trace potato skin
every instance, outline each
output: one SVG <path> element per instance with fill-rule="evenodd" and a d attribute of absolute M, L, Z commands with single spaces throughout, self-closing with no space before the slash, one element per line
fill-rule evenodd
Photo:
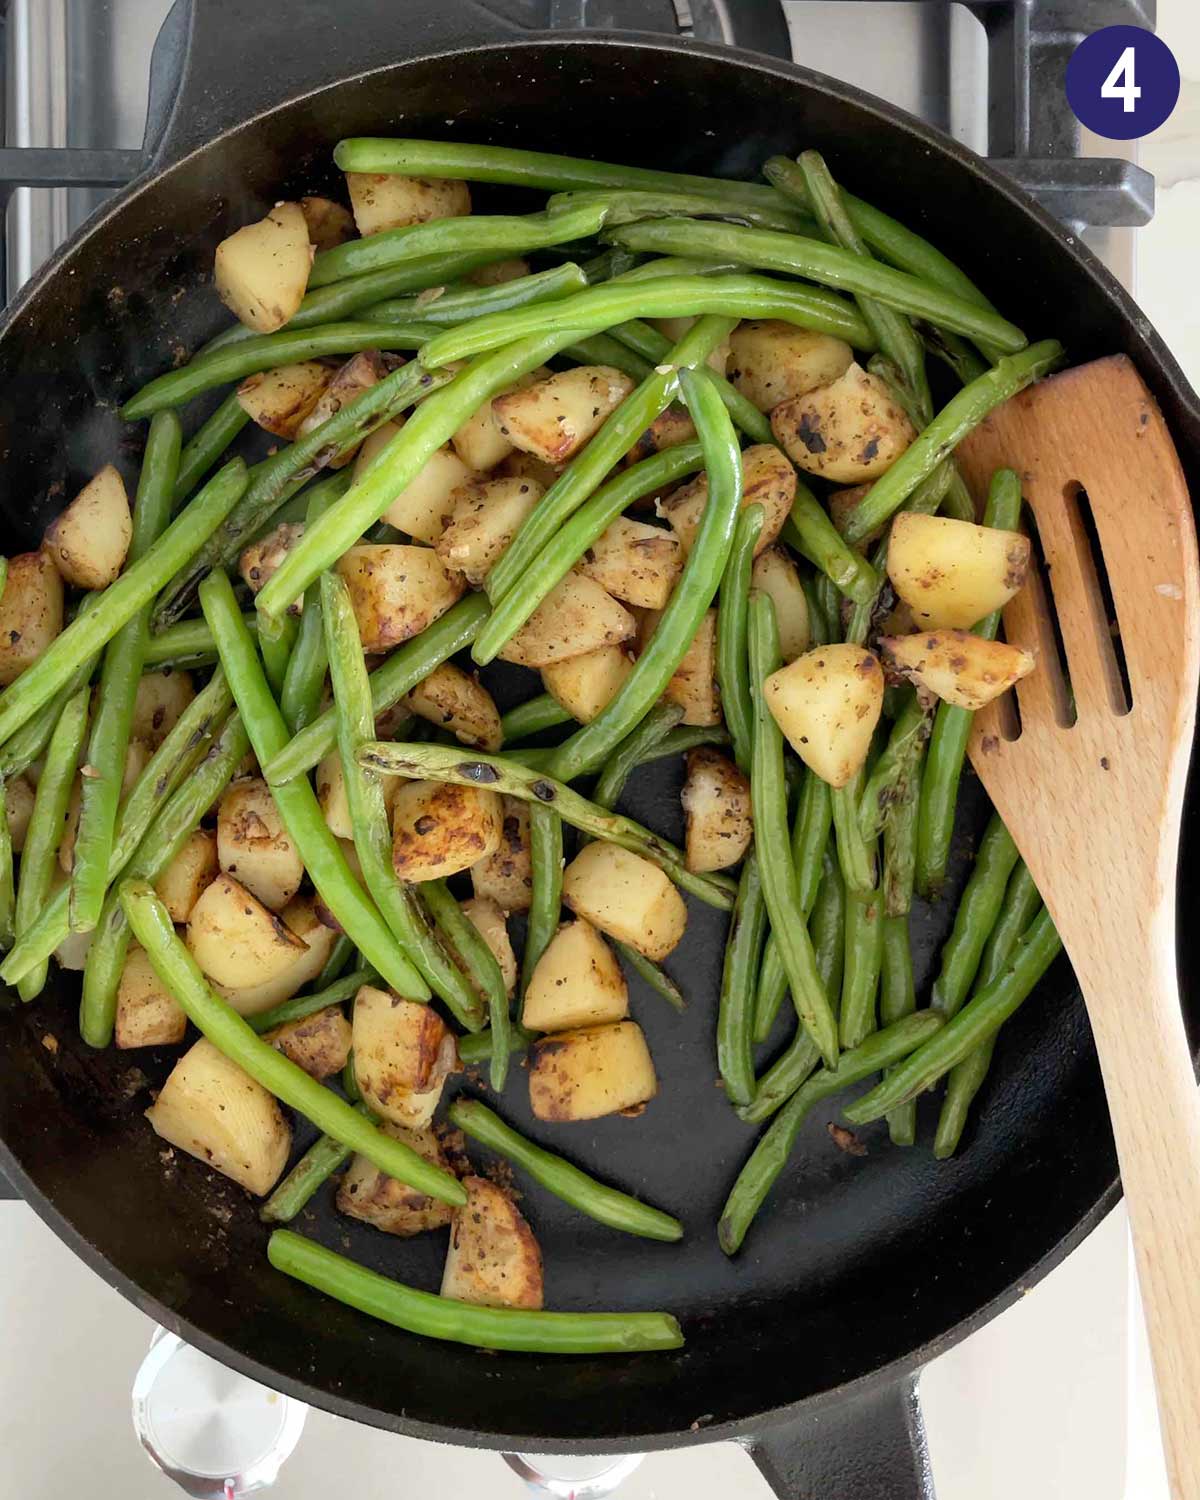
<path fill-rule="evenodd" d="M 534 1031 L 553 1032 L 619 1021 L 628 1015 L 628 988 L 619 963 L 599 932 L 581 917 L 559 928 L 535 967 L 524 993 L 522 1023 Z"/>
<path fill-rule="evenodd" d="M 511 998 L 515 990 L 517 977 L 517 962 L 507 928 L 505 914 L 497 902 L 490 898 L 476 896 L 462 902 L 462 911 L 484 940 L 500 968 L 507 994 Z M 472 985 L 483 998 L 481 990 L 472 977 Z"/>
<path fill-rule="evenodd" d="M 239 558 L 239 572 L 243 580 L 255 594 L 268 582 L 290 551 L 303 536 L 305 527 L 301 522 L 282 522 L 261 538 L 244 549 Z M 289 608 L 290 613 L 299 613 L 301 600 L 296 600 Z"/>
<path fill-rule="evenodd" d="M 1024 535 L 947 517 L 901 512 L 894 518 L 888 551 L 888 576 L 900 598 L 911 607 L 919 629 L 968 628 L 1005 605 L 1027 581 L 1031 541 Z"/>
<path fill-rule="evenodd" d="M 201 828 L 194 830 L 179 853 L 155 883 L 155 892 L 166 907 L 172 922 L 182 924 L 187 922 L 199 897 L 218 872 L 217 840 L 210 831 Z"/>
<path fill-rule="evenodd" d="M 215 988 L 240 1015 L 247 1016 L 258 1014 L 293 996 L 318 976 L 331 954 L 337 935 L 335 928 L 320 920 L 323 909 L 314 894 L 294 899 L 280 914 L 280 918 L 290 931 L 308 945 L 278 976 L 255 985 L 236 987 L 213 984 Z"/>
<path fill-rule="evenodd" d="M 44 549 L 9 558 L 7 578 L 0 599 L 0 686 L 8 686 L 30 665 L 37 660 L 63 629 L 64 610 L 62 578 L 49 552 Z"/>
<path fill-rule="evenodd" d="M 262 335 L 275 331 L 288 322 L 298 308 L 306 290 L 312 259 L 308 220 L 301 206 L 295 203 L 277 203 L 261 221 L 246 225 L 224 239 L 217 247 L 214 259 L 214 281 L 219 297 L 241 322 Z"/>
<path fill-rule="evenodd" d="M 499 795 L 487 789 L 439 783 L 413 781 L 402 784 L 393 804 L 393 865 L 398 879 L 411 883 L 450 876 L 493 854 L 500 844 L 503 816 Z"/>
<path fill-rule="evenodd" d="M 842 484 L 855 485 L 879 478 L 911 444 L 917 433 L 883 381 L 853 362 L 838 380 L 776 406 L 771 413 L 771 426 L 777 441 L 798 468 Z"/>
<path fill-rule="evenodd" d="M 336 1204 L 339 1211 L 369 1224 L 384 1233 L 406 1237 L 450 1225 L 454 1211 L 450 1205 L 429 1197 L 381 1172 L 363 1156 L 354 1155 L 338 1189 Z M 385 1120 L 380 1127 L 386 1134 L 407 1144 L 427 1161 L 446 1170 L 452 1169 L 433 1127 L 410 1129 Z"/>
<path fill-rule="evenodd" d="M 477 476 L 447 444 L 436 450 L 409 484 L 394 494 L 383 517 L 388 523 L 417 540 L 436 547 L 453 513 L 456 495 L 462 486 L 470 484 Z M 398 419 L 382 426 L 369 436 L 360 449 L 355 470 L 355 482 L 367 471 L 403 424 Z"/>
<path fill-rule="evenodd" d="M 404 699 L 411 711 L 429 722 L 449 730 L 460 743 L 488 752 L 499 751 L 503 738 L 499 712 L 491 695 L 478 680 L 451 662 L 440 664 Z"/>
<path fill-rule="evenodd" d="M 470 189 L 465 181 L 397 176 L 390 174 L 346 173 L 346 183 L 358 232 L 365 236 L 387 229 L 465 215 L 471 212 Z"/>
<path fill-rule="evenodd" d="M 307 361 L 278 367 L 248 376 L 237 388 L 237 400 L 250 418 L 266 431 L 290 441 L 297 436 L 302 422 L 313 408 L 332 379 L 332 372 L 319 361 Z"/>
<path fill-rule="evenodd" d="M 548 463 L 560 463 L 572 457 L 586 444 L 635 386 L 630 377 L 610 366 L 596 365 L 571 368 L 517 391 L 501 395 L 492 401 L 493 419 L 501 434 L 518 448 L 534 454 Z"/>
<path fill-rule="evenodd" d="M 814 772 L 834 788 L 846 785 L 865 761 L 883 704 L 884 680 L 878 659 L 864 648 L 846 643 L 815 647 L 766 678 L 763 691 L 768 708 L 796 753 Z"/>
<path fill-rule="evenodd" d="M 766 514 L 754 549 L 756 557 L 775 541 L 789 515 L 795 499 L 797 480 L 795 470 L 787 458 L 773 444 L 755 444 L 742 453 L 743 488 L 742 509 L 751 504 L 760 504 Z M 678 537 L 685 554 L 691 552 L 708 499 L 707 473 L 702 473 L 674 491 L 657 506 L 658 513 L 667 520 Z"/>
<path fill-rule="evenodd" d="M 158 977 L 144 949 L 131 942 L 119 981 L 114 1032 L 115 1046 L 123 1050 L 149 1046 L 174 1045 L 183 1041 L 187 1028 L 187 1018 L 181 1007 Z"/>
<path fill-rule="evenodd" d="M 432 1008 L 370 986 L 363 986 L 356 995 L 353 1014 L 353 1051 L 357 1081 L 365 1100 L 380 1116 L 404 1126 L 420 1127 L 428 1124 L 440 1098 L 445 1079 L 457 1066 L 456 1039 Z"/>
<path fill-rule="evenodd" d="M 687 773 L 682 795 L 686 824 L 685 852 L 687 869 L 699 873 L 724 869 L 737 863 L 749 848 L 753 832 L 749 781 L 734 763 L 711 748 L 700 747 L 687 755 Z"/>
<path fill-rule="evenodd" d="M 543 1304 L 543 1274 L 541 1252 L 529 1226 L 508 1193 L 487 1179 L 471 1175 L 463 1180 L 469 1201 L 454 1212 L 440 1292 L 443 1297 L 484 1306 L 540 1309 Z"/>
<path fill-rule="evenodd" d="M 563 899 L 568 908 L 613 938 L 625 942 L 655 961 L 668 957 L 683 936 L 687 920 L 687 909 L 677 889 L 663 871 L 642 857 L 611 843 L 596 841 L 585 846 L 568 865 L 563 876 Z"/>
<path fill-rule="evenodd" d="M 543 686 L 577 722 L 586 723 L 596 717 L 618 692 L 633 668 L 632 659 L 622 646 L 606 646 L 593 651 L 558 662 L 549 664 L 542 668 Z"/>
<path fill-rule="evenodd" d="M 100 470 L 46 530 L 44 542 L 64 579 L 75 587 L 90 590 L 102 589 L 115 580 L 123 567 L 132 537 L 132 520 L 127 492 L 121 474 L 110 463 Z"/>
<path fill-rule="evenodd" d="M 459 571 L 475 586 L 482 585 L 488 573 L 507 549 L 521 525 L 543 495 L 543 486 L 535 480 L 521 477 L 490 477 L 463 484 L 449 496 L 450 518 L 434 546 L 446 569 Z"/>
<path fill-rule="evenodd" d="M 748 320 L 739 323 L 730 336 L 730 355 L 727 376 L 736 389 L 763 412 L 768 412 L 778 405 L 837 379 L 845 372 L 854 357 L 851 347 L 839 339 L 800 328 L 778 320 Z"/>
<path fill-rule="evenodd" d="M 383 652 L 420 633 L 455 603 L 466 590 L 466 582 L 461 574 L 447 572 L 432 548 L 390 544 L 362 544 L 351 547 L 335 565 L 348 587 L 364 651 Z"/>
<path fill-rule="evenodd" d="M 500 659 L 521 665 L 539 668 L 631 639 L 637 630 L 634 616 L 591 579 L 574 569 L 564 577 L 499 653 Z"/>
<path fill-rule="evenodd" d="M 345 1065 L 351 1049 L 352 1031 L 340 1005 L 332 1005 L 308 1017 L 285 1023 L 264 1034 L 263 1039 L 313 1077 L 319 1080 L 341 1072 Z"/>
<path fill-rule="evenodd" d="M 23 849 L 34 802 L 34 793 L 24 776 L 14 776 L 5 783 L 5 814 L 14 853 L 20 853 Z"/>
<path fill-rule="evenodd" d="M 672 531 L 619 516 L 585 554 L 579 565 L 580 571 L 600 584 L 614 597 L 628 604 L 644 608 L 662 609 L 666 605 L 682 571 L 686 559 L 683 546 Z"/>
<path fill-rule="evenodd" d="M 531 905 L 532 885 L 531 855 L 528 806 L 523 800 L 506 795 L 501 797 L 501 827 L 499 841 L 495 851 L 469 867 L 475 897 L 492 899 L 506 913 L 527 911 Z"/>
<path fill-rule="evenodd" d="M 379 382 L 388 372 L 382 358 L 376 351 L 360 351 L 339 368 L 312 408 L 298 425 L 297 436 L 304 437 L 335 415 L 345 406 Z M 316 466 L 337 470 L 350 462 L 357 451 L 357 446 L 345 451 L 329 448 L 323 449 L 314 460 Z"/>
<path fill-rule="evenodd" d="M 629 1019 L 614 1023 L 559 1032 L 533 1044 L 529 1073 L 531 1110 L 536 1118 L 546 1121 L 592 1120 L 608 1114 L 637 1110 L 657 1093 L 657 1079 L 641 1027 Z"/>
<path fill-rule="evenodd" d="M 326 197 L 310 195 L 299 199 L 299 206 L 304 219 L 310 243 L 315 251 L 331 249 L 353 237 L 355 230 L 353 216 L 344 206 Z"/>
<path fill-rule="evenodd" d="M 782 657 L 786 664 L 807 650 L 810 639 L 810 627 L 806 595 L 796 566 L 785 548 L 774 546 L 765 550 L 753 561 L 750 587 L 769 594 L 774 604 Z"/>
<path fill-rule="evenodd" d="M 246 778 L 232 783 L 219 803 L 216 845 L 221 870 L 233 876 L 272 911 L 283 911 L 299 889 L 304 873 L 299 853 L 284 827 L 268 785 L 262 778 Z"/>
<path fill-rule="evenodd" d="M 684 709 L 683 724 L 695 726 L 712 726 L 722 723 L 721 699 L 716 678 L 716 647 L 717 609 L 708 609 L 694 638 L 664 690 L 663 698 L 678 705 Z"/>
<path fill-rule="evenodd" d="M 1027 651 L 1000 641 L 990 641 L 963 630 L 942 630 L 880 639 L 879 646 L 889 664 L 909 679 L 928 689 L 944 701 L 964 709 L 977 710 L 1000 695 L 1034 670 L 1037 661 Z"/>
<path fill-rule="evenodd" d="M 198 964 L 211 979 L 230 987 L 246 987 L 280 977 L 308 946 L 242 885 L 224 873 L 211 882 L 198 899 L 189 917 L 187 944 Z"/>
<path fill-rule="evenodd" d="M 145 673 L 140 677 L 136 692 L 131 735 L 152 750 L 157 750 L 195 696 L 192 678 L 188 672 L 168 667 L 157 671 Z"/>

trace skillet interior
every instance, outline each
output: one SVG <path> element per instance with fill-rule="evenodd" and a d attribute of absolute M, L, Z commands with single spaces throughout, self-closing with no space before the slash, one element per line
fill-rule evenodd
<path fill-rule="evenodd" d="M 716 1091 L 711 1032 L 725 921 L 692 902 L 689 935 L 669 966 L 694 998 L 682 1022 L 638 985 L 633 998 L 662 1078 L 662 1094 L 641 1122 L 612 1119 L 540 1136 L 685 1219 L 689 1237 L 676 1249 L 615 1236 L 528 1187 L 525 1204 L 546 1254 L 548 1302 L 558 1307 L 667 1305 L 684 1318 L 690 1342 L 681 1354 L 620 1361 L 491 1358 L 379 1328 L 270 1272 L 262 1255 L 264 1236 L 244 1195 L 183 1158 L 167 1162 L 140 1114 L 171 1063 L 166 1053 L 89 1055 L 75 1037 L 76 982 L 68 978 L 29 1009 L 6 999 L 0 1055 L 0 1134 L 14 1175 L 37 1207 L 96 1267 L 165 1323 L 274 1384 L 366 1421 L 460 1441 L 602 1445 L 690 1440 L 698 1418 L 706 1435 L 924 1353 L 1031 1280 L 1115 1199 L 1115 1158 L 1087 1024 L 1067 966 L 1059 964 L 1006 1032 L 968 1147 L 955 1162 L 935 1164 L 926 1149 L 898 1152 L 872 1127 L 867 1158 L 843 1157 L 825 1135 L 832 1109 L 811 1120 L 793 1164 L 734 1264 L 724 1260 L 711 1226 L 751 1139 Z M 344 133 L 444 134 L 745 177 L 771 152 L 818 145 L 847 184 L 929 235 L 1035 336 L 1060 335 L 1077 361 L 1120 350 L 1130 354 L 1163 403 L 1194 477 L 1200 434 L 1150 329 L 1131 320 L 1100 271 L 961 153 L 857 94 L 787 67 L 656 47 L 558 41 L 407 63 L 291 103 L 222 137 L 109 211 L 21 304 L 0 341 L 0 378 L 11 395 L 0 413 L 0 503 L 7 553 L 26 545 L 87 475 L 115 454 L 130 477 L 144 433 L 115 417 L 118 400 L 225 324 L 207 283 L 216 240 L 279 197 L 333 183 L 328 147 Z M 443 1237 L 398 1243 L 318 1209 L 304 1222 L 358 1258 L 419 1285 L 436 1286 Z M 668 833 L 678 833 L 678 769 L 640 773 L 628 809 Z M 923 984 L 952 914 L 949 904 L 921 916 L 916 955 Z M 961 816 L 957 881 L 983 811 L 979 794 Z M 519 1127 L 527 1120 L 518 1073 L 503 1108 Z M 937 1105 L 925 1105 L 920 1132 L 928 1145 Z M 1183 969 L 1191 970 L 1194 938 L 1184 931 Z M 1182 889 L 1190 889 L 1194 856 L 1185 851 Z"/>

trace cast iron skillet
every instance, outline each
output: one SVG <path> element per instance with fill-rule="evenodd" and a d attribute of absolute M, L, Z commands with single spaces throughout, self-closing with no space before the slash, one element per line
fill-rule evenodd
<path fill-rule="evenodd" d="M 1068 967 L 1057 966 L 1008 1029 L 964 1152 L 937 1165 L 927 1149 L 892 1150 L 873 1128 L 865 1159 L 841 1155 L 825 1134 L 833 1106 L 811 1121 L 794 1161 L 735 1262 L 720 1254 L 712 1226 L 752 1138 L 716 1093 L 711 1032 L 724 920 L 692 902 L 689 932 L 672 965 L 694 999 L 682 1022 L 645 991 L 633 998 L 662 1077 L 662 1094 L 640 1122 L 610 1119 L 561 1131 L 561 1146 L 581 1161 L 684 1217 L 688 1236 L 679 1248 L 633 1240 L 592 1224 L 525 1183 L 525 1205 L 546 1254 L 548 1302 L 556 1308 L 666 1306 L 681 1314 L 689 1340 L 681 1353 L 616 1360 L 492 1357 L 383 1329 L 269 1270 L 252 1203 L 188 1159 L 168 1159 L 140 1115 L 171 1063 L 168 1054 L 88 1054 L 75 1037 L 76 983 L 68 977 L 30 1008 L 6 1000 L 0 1028 L 0 1163 L 38 1213 L 100 1274 L 156 1319 L 222 1360 L 307 1402 L 409 1435 L 498 1448 L 626 1450 L 740 1439 L 779 1492 L 864 1497 L 929 1493 L 913 1380 L 919 1367 L 1014 1299 L 1081 1240 L 1118 1198 L 1115 1157 L 1089 1031 Z M 158 150 L 146 174 L 96 217 L 20 296 L 0 333 L 0 482 L 7 553 L 33 543 L 61 499 L 114 454 L 132 476 L 143 434 L 116 419 L 115 403 L 226 321 L 207 285 L 215 242 L 279 197 L 336 183 L 328 152 L 340 135 L 389 132 L 510 143 L 695 171 L 749 176 L 770 153 L 819 146 L 845 182 L 928 234 L 1034 336 L 1060 335 L 1076 361 L 1124 350 L 1158 396 L 1194 483 L 1200 463 L 1200 412 L 1178 369 L 1137 308 L 1085 250 L 977 157 L 878 101 L 804 70 L 755 56 L 647 38 L 517 36 L 474 8 L 341 2 L 337 29 L 305 29 L 327 6 L 252 7 L 207 0 L 197 16 L 178 8 L 161 48 L 177 73 L 155 102 Z M 436 1286 L 442 1236 L 399 1243 L 317 1208 L 297 1225 L 416 1285 Z M 677 770 L 637 779 L 631 809 L 670 833 L 678 818 Z M 923 981 L 949 920 L 947 905 L 922 916 L 916 947 Z M 503 1106 L 519 1127 L 528 1123 L 519 1072 Z M 1181 924 L 1185 976 L 1195 966 L 1195 924 Z M 979 829 L 979 798 L 963 815 L 963 844 Z M 1183 854 L 1182 890 L 1196 883 L 1194 843 Z M 922 1110 L 922 1141 L 931 1138 L 933 1104 Z"/>

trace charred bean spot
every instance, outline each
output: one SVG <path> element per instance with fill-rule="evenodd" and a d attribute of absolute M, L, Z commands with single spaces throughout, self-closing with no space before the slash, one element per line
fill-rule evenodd
<path fill-rule="evenodd" d="M 492 784 L 500 779 L 500 774 L 495 767 L 481 762 L 465 762 L 459 764 L 456 768 L 458 774 L 462 775 L 465 779 L 475 784 Z"/>
<path fill-rule="evenodd" d="M 553 784 L 543 780 L 539 780 L 532 785 L 531 789 L 536 797 L 541 801 L 548 803 L 554 801 L 556 794 L 556 790 Z"/>

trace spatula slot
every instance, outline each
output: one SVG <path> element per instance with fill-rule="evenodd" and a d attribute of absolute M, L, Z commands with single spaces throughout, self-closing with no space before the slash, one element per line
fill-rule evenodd
<path fill-rule="evenodd" d="M 1086 491 L 1079 482 L 1073 481 L 1065 487 L 1063 497 L 1065 513 L 1075 550 L 1079 577 L 1083 586 L 1083 604 L 1090 617 L 1106 691 L 1111 709 L 1117 715 L 1129 714 L 1133 701 L 1131 685 L 1114 598 L 1091 505 Z"/>
<path fill-rule="evenodd" d="M 1069 685 L 1066 652 L 1060 622 L 1054 605 L 1052 572 L 1041 538 L 1035 513 L 1028 502 L 1022 502 L 1021 528 L 1031 539 L 1031 559 L 1028 579 L 1025 587 L 1007 606 L 1004 613 L 1005 634 L 1009 642 L 1031 651 L 1037 658 L 1037 669 L 1017 685 L 1016 692 L 1021 703 L 1033 718 L 1041 718 L 1046 708 L 1059 728 L 1072 728 L 1077 718 L 1074 696 Z"/>

